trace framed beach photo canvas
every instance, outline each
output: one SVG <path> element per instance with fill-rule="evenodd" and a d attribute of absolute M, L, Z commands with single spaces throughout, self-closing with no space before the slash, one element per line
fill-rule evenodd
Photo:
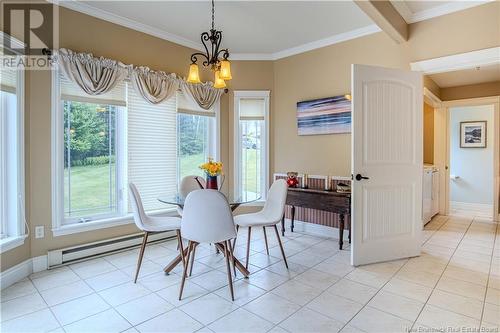
<path fill-rule="evenodd" d="M 351 99 L 350 95 L 342 95 L 333 97 L 297 102 L 297 117 L 298 135 L 315 135 L 328 134 L 351 133 Z"/>
<path fill-rule="evenodd" d="M 460 122 L 460 148 L 486 148 L 487 143 L 486 140 L 487 121 L 469 121 L 465 122 Z"/>

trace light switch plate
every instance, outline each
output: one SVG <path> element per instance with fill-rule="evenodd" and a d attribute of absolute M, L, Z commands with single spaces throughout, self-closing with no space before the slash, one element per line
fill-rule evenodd
<path fill-rule="evenodd" d="M 43 238 L 44 236 L 44 226 L 36 226 L 35 229 L 35 238 Z"/>

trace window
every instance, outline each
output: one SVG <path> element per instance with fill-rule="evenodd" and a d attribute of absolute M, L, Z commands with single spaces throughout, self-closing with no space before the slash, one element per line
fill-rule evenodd
<path fill-rule="evenodd" d="M 86 95 L 81 89 L 68 80 L 59 73 L 61 121 L 62 129 L 61 134 L 62 144 L 59 148 L 63 150 L 62 158 L 63 170 L 62 174 L 63 196 L 63 224 L 69 224 L 77 222 L 86 222 L 99 219 L 119 216 L 123 214 L 123 182 L 120 176 L 122 172 L 120 162 L 124 153 L 123 142 L 118 140 L 123 137 L 126 111 L 126 84 L 120 85 L 105 95 L 95 96 Z"/>
<path fill-rule="evenodd" d="M 158 197 L 166 197 L 174 195 L 177 190 L 177 149 L 176 112 L 176 96 L 157 105 L 152 105 L 139 95 L 132 89 L 128 89 L 128 182 L 134 182 L 140 191 L 145 210 L 150 212 L 165 209 L 166 205 L 158 201 Z"/>
<path fill-rule="evenodd" d="M 23 124 L 24 120 L 23 113 L 23 102 L 24 74 L 23 70 L 1 68 L 0 73 L 0 237 L 3 251 L 7 249 L 3 246 L 8 242 L 21 236 L 24 234 L 24 214 L 23 210 L 24 204 L 24 175 Z"/>
<path fill-rule="evenodd" d="M 154 106 L 140 96 L 129 83 L 123 83 L 104 95 L 90 96 L 60 73 L 54 72 L 54 102 L 57 107 L 53 121 L 53 213 L 54 235 L 61 235 L 82 230 L 91 230 L 98 225 L 108 226 L 130 222 L 132 209 L 128 197 L 128 183 L 133 182 L 139 189 L 145 210 L 150 213 L 162 213 L 172 208 L 158 201 L 158 197 L 167 197 L 175 195 L 180 177 L 190 174 L 201 174 L 198 166 L 210 156 L 217 157 L 217 107 L 212 111 L 204 111 L 181 94 Z"/>
<path fill-rule="evenodd" d="M 268 187 L 268 125 L 269 91 L 235 91 L 235 122 L 234 126 L 235 140 L 235 193 L 239 195 L 246 195 L 259 196 L 264 200 Z"/>
<path fill-rule="evenodd" d="M 199 169 L 199 165 L 207 161 L 209 156 L 218 160 L 217 143 L 218 139 L 216 127 L 218 110 L 218 105 L 214 106 L 212 110 L 204 110 L 193 102 L 188 100 L 180 91 L 178 94 L 178 110 L 177 121 L 178 141 L 177 145 L 178 149 L 178 178 L 179 182 L 184 176 L 195 175 L 204 176 L 203 171 Z"/>

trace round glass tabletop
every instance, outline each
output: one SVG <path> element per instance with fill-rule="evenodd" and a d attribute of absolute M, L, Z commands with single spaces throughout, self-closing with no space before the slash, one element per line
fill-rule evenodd
<path fill-rule="evenodd" d="M 228 201 L 231 206 L 237 206 L 259 200 L 261 197 L 259 194 L 251 192 L 246 192 L 237 195 L 233 194 L 227 195 L 229 194 L 221 192 L 227 197 Z M 167 204 L 171 204 L 183 207 L 185 199 L 178 193 L 172 196 L 159 197 L 158 200 L 163 203 Z"/>

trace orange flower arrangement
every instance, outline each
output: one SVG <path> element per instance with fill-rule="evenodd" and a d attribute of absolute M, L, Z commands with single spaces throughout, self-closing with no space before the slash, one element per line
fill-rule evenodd
<path fill-rule="evenodd" d="M 214 161 L 213 160 L 212 158 L 209 158 L 207 162 L 199 166 L 199 168 L 203 170 L 208 176 L 212 176 L 213 177 L 222 174 L 223 163 Z"/>

